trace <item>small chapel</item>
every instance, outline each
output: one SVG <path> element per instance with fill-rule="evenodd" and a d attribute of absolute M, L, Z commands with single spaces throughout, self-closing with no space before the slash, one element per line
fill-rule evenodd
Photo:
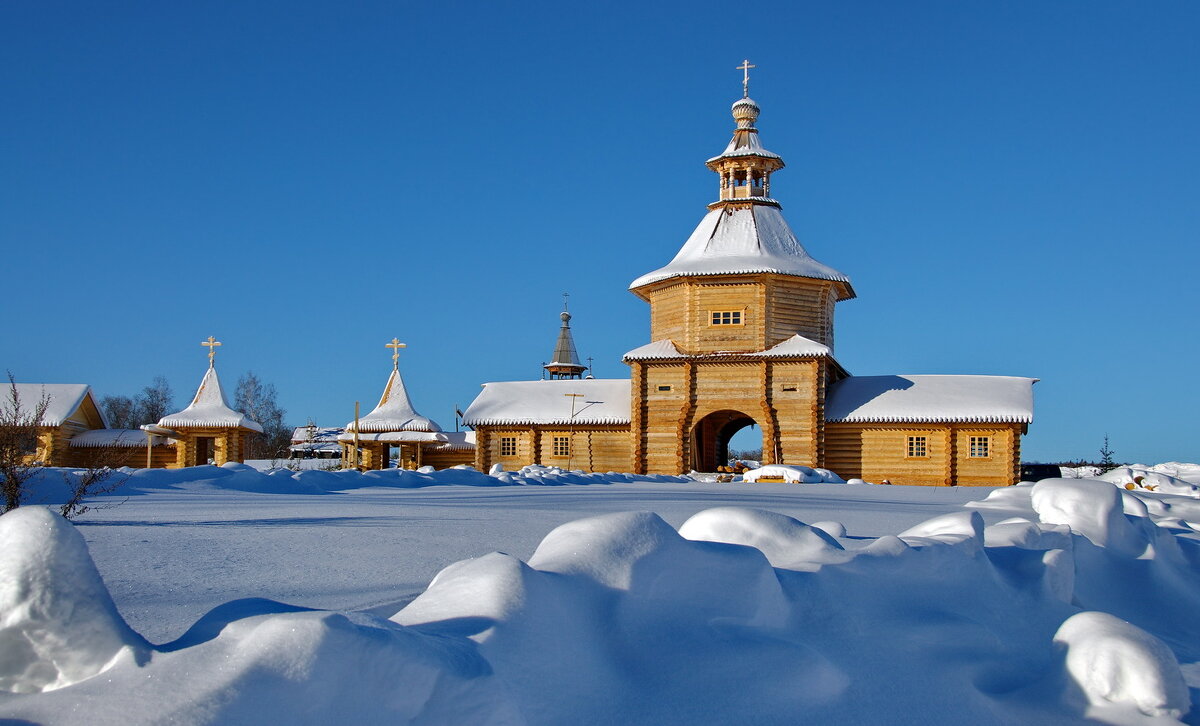
<path fill-rule="evenodd" d="M 743 95 L 733 105 L 734 134 L 723 151 L 705 162 L 717 176 L 717 198 L 668 264 L 635 278 L 628 289 L 650 306 L 650 342 L 623 355 L 631 379 L 584 379 L 569 329 L 570 314 L 564 312 L 548 380 L 486 383 L 462 420 L 476 431 L 475 467 L 485 471 L 497 463 L 508 469 L 533 464 L 645 474 L 711 473 L 726 462 L 729 440 L 741 429 L 756 424 L 762 432 L 763 463 L 825 467 L 844 477 L 916 485 L 1006 485 L 1018 482 L 1021 438 L 1033 417 L 1032 378 L 973 375 L 854 375 L 834 356 L 835 305 L 857 297 L 849 276 L 813 258 L 792 232 L 772 191 L 772 176 L 786 166 L 781 156 L 766 149 L 757 130 L 760 106 L 748 96 L 750 62 L 743 62 Z"/>

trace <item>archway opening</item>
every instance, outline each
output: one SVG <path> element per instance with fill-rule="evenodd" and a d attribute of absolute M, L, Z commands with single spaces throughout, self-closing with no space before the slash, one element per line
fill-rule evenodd
<path fill-rule="evenodd" d="M 715 472 L 719 466 L 724 466 L 728 463 L 730 444 L 735 435 L 749 427 L 755 426 L 755 430 L 759 430 L 753 418 L 739 411 L 733 410 L 721 410 L 709 414 L 700 420 L 693 429 L 692 436 L 693 469 L 703 472 Z M 752 434 L 745 434 L 737 438 L 739 442 Z M 760 433 L 757 448 L 762 449 L 762 441 Z"/>

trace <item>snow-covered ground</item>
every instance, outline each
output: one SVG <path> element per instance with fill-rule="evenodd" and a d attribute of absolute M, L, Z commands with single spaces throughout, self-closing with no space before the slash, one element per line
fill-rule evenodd
<path fill-rule="evenodd" d="M 1189 712 L 1200 699 L 1200 466 L 1173 464 L 994 490 L 831 484 L 714 483 L 678 478 L 564 474 L 548 469 L 488 476 L 477 472 L 260 472 L 241 466 L 136 473 L 110 507 L 87 513 L 74 527 L 39 506 L 0 516 L 0 692 L 0 717 L 46 723 L 855 723 L 922 724 L 1199 723 Z M 42 482 L 42 497 L 54 500 L 53 471 Z"/>

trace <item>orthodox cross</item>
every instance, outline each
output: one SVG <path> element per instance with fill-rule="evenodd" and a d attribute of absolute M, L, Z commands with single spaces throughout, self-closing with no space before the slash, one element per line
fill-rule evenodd
<path fill-rule="evenodd" d="M 398 370 L 399 349 L 406 348 L 406 344 L 400 343 L 398 339 L 394 337 L 392 341 L 384 346 L 393 349 L 393 355 L 392 355 L 394 370 Z"/>
<path fill-rule="evenodd" d="M 743 61 L 743 64 L 736 68 L 744 71 L 743 87 L 744 91 L 744 98 L 748 98 L 748 87 L 749 77 L 748 73 L 750 68 L 754 68 L 757 66 L 750 64 L 748 59 Z"/>
<path fill-rule="evenodd" d="M 206 341 L 202 341 L 201 345 L 209 348 L 208 355 L 210 364 L 210 368 L 214 367 L 215 347 L 223 345 L 221 342 L 216 341 L 214 337 L 210 335 Z"/>
<path fill-rule="evenodd" d="M 588 361 L 588 370 L 592 372 L 593 357 L 589 356 L 587 359 Z"/>
<path fill-rule="evenodd" d="M 568 311 L 568 303 L 569 293 L 565 292 L 561 295 L 563 296 L 564 304 L 564 311 Z"/>

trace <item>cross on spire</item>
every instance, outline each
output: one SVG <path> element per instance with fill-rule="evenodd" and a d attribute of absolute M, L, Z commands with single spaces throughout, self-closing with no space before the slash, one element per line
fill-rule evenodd
<path fill-rule="evenodd" d="M 564 304 L 564 311 L 568 311 L 568 303 L 569 293 L 567 292 L 562 293 Z"/>
<path fill-rule="evenodd" d="M 744 71 L 743 86 L 743 97 L 748 99 L 749 69 L 757 67 L 751 64 L 747 59 L 742 62 L 744 63 L 736 68 Z"/>
<path fill-rule="evenodd" d="M 384 346 L 393 349 L 393 353 L 392 357 L 394 370 L 398 370 L 399 349 L 406 348 L 406 344 L 400 343 L 398 339 L 394 337 L 392 341 Z"/>
<path fill-rule="evenodd" d="M 202 341 L 200 344 L 209 348 L 208 355 L 210 366 L 210 368 L 214 367 L 215 351 L 215 347 L 222 346 L 221 342 L 216 341 L 214 337 L 210 335 L 206 341 Z"/>

